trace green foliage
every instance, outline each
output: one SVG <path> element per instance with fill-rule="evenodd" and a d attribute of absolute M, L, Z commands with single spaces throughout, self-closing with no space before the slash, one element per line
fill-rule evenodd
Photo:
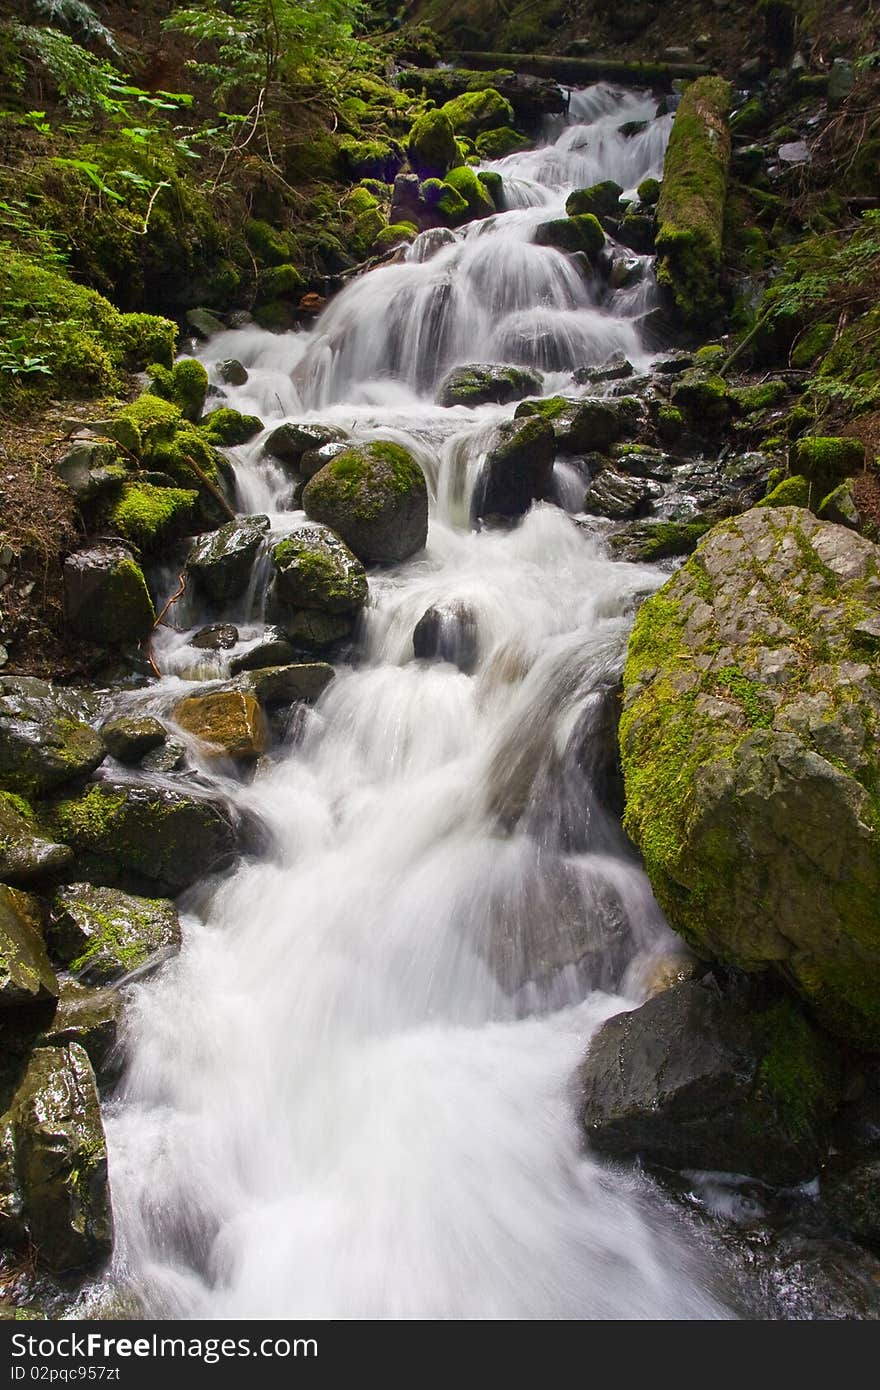
<path fill-rule="evenodd" d="M 96 111 L 109 113 L 120 110 L 120 102 L 113 89 L 120 80 L 119 71 L 108 61 L 95 57 L 68 35 L 52 28 L 42 28 L 31 25 L 14 24 L 12 32 L 27 61 L 42 70 L 49 78 L 67 107 L 74 115 L 87 116 Z"/>

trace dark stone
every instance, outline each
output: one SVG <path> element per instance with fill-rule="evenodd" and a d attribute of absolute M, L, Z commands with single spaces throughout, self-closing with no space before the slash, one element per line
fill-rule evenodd
<path fill-rule="evenodd" d="M 265 544 L 265 534 L 269 525 L 267 517 L 257 516 L 238 521 L 230 521 L 218 530 L 196 540 L 187 559 L 187 570 L 210 599 L 221 604 L 238 596 L 247 588 L 254 562 Z"/>
<path fill-rule="evenodd" d="M 116 889 L 75 882 L 61 889 L 53 898 L 48 936 L 53 955 L 79 979 L 88 984 L 102 986 L 112 982 L 179 947 L 181 938 L 178 914 L 172 901 L 135 896 Z"/>
<path fill-rule="evenodd" d="M 414 656 L 418 659 L 442 661 L 451 663 L 468 675 L 476 666 L 479 655 L 479 641 L 477 623 L 473 611 L 465 604 L 457 602 L 442 606 L 433 606 L 426 611 L 417 624 L 413 633 Z"/>
<path fill-rule="evenodd" d="M 106 751 L 103 741 L 85 720 L 94 711 L 72 691 L 52 686 L 42 680 L 24 677 L 0 679 L 0 780 L 5 787 L 25 797 L 37 796 L 63 783 L 87 776 L 103 761 Z"/>
<path fill-rule="evenodd" d="M 629 520 L 648 514 L 652 509 L 653 502 L 662 494 L 662 488 L 651 480 L 625 477 L 609 469 L 604 469 L 591 485 L 586 495 L 584 509 L 589 514 L 603 516 L 616 520 Z"/>
<path fill-rule="evenodd" d="M 491 402 L 502 404 L 507 404 L 540 391 L 543 377 L 537 372 L 523 367 L 473 364 L 454 368 L 446 377 L 440 387 L 437 398 L 439 404 L 447 407 L 457 405 L 475 406 Z"/>
<path fill-rule="evenodd" d="M 140 642 L 151 630 L 155 621 L 155 613 L 142 571 L 127 546 L 106 544 L 81 551 L 67 557 L 63 566 L 65 609 L 67 620 L 74 632 L 86 640 L 108 645 L 123 645 Z"/>
<path fill-rule="evenodd" d="M 281 629 L 270 625 L 266 627 L 262 636 L 255 645 L 230 660 L 230 674 L 270 667 L 285 666 L 294 660 L 294 649 Z"/>
<path fill-rule="evenodd" d="M 712 977 L 684 983 L 654 997 L 638 1009 L 610 1018 L 595 1035 L 580 1071 L 585 1131 L 593 1148 L 616 1157 L 642 1157 L 646 1162 L 664 1167 L 743 1173 L 777 1184 L 793 1184 L 814 1176 L 827 1149 L 828 1124 L 835 1105 L 836 1060 L 827 1043 L 816 1034 L 786 995 L 741 983 L 724 994 Z"/>
<path fill-rule="evenodd" d="M 102 736 L 112 756 L 124 764 L 136 764 L 148 753 L 165 742 L 166 734 L 165 726 L 153 716 L 123 716 L 110 721 L 102 726 Z"/>
<path fill-rule="evenodd" d="M 221 650 L 228 650 L 234 647 L 239 639 L 239 632 L 235 625 L 227 623 L 220 623 L 201 628 L 190 640 L 190 645 L 196 648 L 216 651 Z"/>
<path fill-rule="evenodd" d="M 474 507 L 476 516 L 516 517 L 524 514 L 535 500 L 545 497 L 550 489 L 557 442 L 552 427 L 547 421 L 537 417 L 505 422 L 497 428 L 494 445 L 489 449 L 475 492 Z"/>

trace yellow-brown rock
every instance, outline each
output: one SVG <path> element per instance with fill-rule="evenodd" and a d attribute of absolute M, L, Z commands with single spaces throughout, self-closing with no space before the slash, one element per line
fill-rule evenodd
<path fill-rule="evenodd" d="M 217 691 L 205 695 L 186 697 L 174 709 L 174 719 L 184 731 L 197 737 L 205 746 L 207 756 L 223 757 L 242 762 L 252 761 L 266 750 L 270 738 L 266 720 L 260 705 L 253 695 L 237 691 Z"/>

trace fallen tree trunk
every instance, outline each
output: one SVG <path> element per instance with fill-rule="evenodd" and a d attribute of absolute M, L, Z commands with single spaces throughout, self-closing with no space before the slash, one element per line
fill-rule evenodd
<path fill-rule="evenodd" d="M 486 52 L 467 51 L 457 54 L 457 61 L 470 68 L 481 70 L 512 69 L 518 73 L 548 78 L 569 85 L 606 80 L 634 86 L 661 86 L 668 89 L 676 78 L 688 79 L 706 75 L 712 70 L 704 64 L 649 62 L 637 62 L 606 58 L 600 55 L 580 57 L 552 55 Z"/>
<path fill-rule="evenodd" d="M 731 144 L 728 118 L 731 85 L 719 77 L 703 77 L 687 87 L 676 112 L 665 160 L 661 193 L 657 208 L 657 277 L 677 318 L 686 325 L 695 326 L 709 322 L 720 307 L 719 290 L 723 228 Z"/>

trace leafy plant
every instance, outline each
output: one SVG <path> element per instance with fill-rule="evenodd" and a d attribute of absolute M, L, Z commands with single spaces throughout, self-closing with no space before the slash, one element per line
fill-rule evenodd
<path fill-rule="evenodd" d="M 117 70 L 110 62 L 95 57 L 69 36 L 56 29 L 19 24 L 12 25 L 13 35 L 27 58 L 48 76 L 70 111 L 85 117 L 97 110 L 110 114 L 122 110 L 120 100 L 114 95 L 114 86 L 121 78 Z"/>
<path fill-rule="evenodd" d="M 45 18 L 52 27 L 59 23 L 76 30 L 88 41 L 99 41 L 116 54 L 120 51 L 112 33 L 100 19 L 91 5 L 82 0 L 34 0 L 34 10 L 41 18 Z"/>

